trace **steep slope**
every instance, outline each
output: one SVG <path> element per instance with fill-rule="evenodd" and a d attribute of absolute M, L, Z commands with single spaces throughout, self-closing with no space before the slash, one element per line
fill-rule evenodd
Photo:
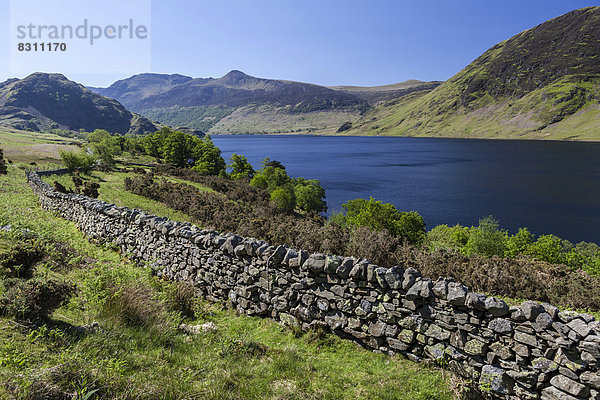
<path fill-rule="evenodd" d="M 156 130 L 155 126 L 146 118 L 133 114 L 117 101 L 97 94 L 59 74 L 34 73 L 23 79 L 12 79 L 0 84 L 0 123 L 12 126 L 16 128 L 37 131 L 41 131 L 55 128 L 91 131 L 95 129 L 104 129 L 114 133 L 143 133 Z"/>
<path fill-rule="evenodd" d="M 444 82 L 435 81 L 431 82 L 427 82 L 416 80 L 408 80 L 408 81 L 392 84 L 372 87 L 350 86 L 330 86 L 329 88 L 356 95 L 372 104 L 382 101 L 401 97 L 413 92 L 427 90 L 432 90 Z"/>
<path fill-rule="evenodd" d="M 418 93 L 380 105 L 366 113 L 350 132 L 396 135 L 555 138 L 600 139 L 600 131 L 597 118 L 600 95 L 600 36 L 600 7 L 588 7 L 565 14 L 519 34 L 494 46 L 453 77 L 429 93 Z"/>
<path fill-rule="evenodd" d="M 193 78 L 179 74 L 165 75 L 167 74 L 143 73 L 127 79 L 117 81 L 108 88 L 94 88 L 90 87 L 89 89 L 104 96 L 116 99 L 128 109 L 132 109 L 138 101 L 146 98 L 169 90 L 175 86 L 192 80 Z"/>

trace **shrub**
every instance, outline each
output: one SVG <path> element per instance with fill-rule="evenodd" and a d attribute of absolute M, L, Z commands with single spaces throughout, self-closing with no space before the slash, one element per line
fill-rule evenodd
<path fill-rule="evenodd" d="M 30 240 L 23 240 L 21 239 L 13 244 L 7 252 L 0 254 L 0 277 L 5 278 L 29 279 L 33 276 L 35 269 L 35 265 L 43 259 L 45 255 L 39 242 Z"/>
<path fill-rule="evenodd" d="M 571 243 L 564 243 L 564 241 L 558 237 L 553 235 L 542 235 L 533 243 L 527 249 L 527 254 L 539 260 L 554 263 L 565 263 L 566 259 L 565 254 L 565 245 L 569 245 Z"/>
<path fill-rule="evenodd" d="M 508 257 L 513 258 L 519 255 L 527 254 L 529 248 L 533 242 L 534 235 L 526 228 L 520 228 L 518 232 L 514 235 L 506 238 L 505 246 L 505 256 Z"/>
<path fill-rule="evenodd" d="M 346 224 L 352 227 L 367 227 L 373 230 L 380 231 L 385 230 L 395 236 L 399 236 L 411 243 L 416 244 L 421 243 L 425 235 L 425 223 L 422 217 L 417 213 L 413 211 L 409 212 L 400 212 L 394 205 L 377 201 L 371 197 L 369 200 L 361 199 L 351 200 L 341 206 L 346 213 L 345 220 Z"/>
<path fill-rule="evenodd" d="M 426 234 L 425 243 L 426 248 L 432 251 L 444 250 L 449 251 L 461 251 L 468 241 L 470 229 L 457 224 L 457 225 L 450 227 L 444 224 L 435 227 Z"/>
<path fill-rule="evenodd" d="M 61 151 L 60 154 L 62 160 L 65 166 L 69 171 L 73 172 L 78 170 L 84 173 L 88 173 L 92 168 L 95 162 L 93 157 L 89 155 L 84 152 L 78 153 L 67 151 Z"/>
<path fill-rule="evenodd" d="M 36 321 L 47 319 L 52 312 L 67 302 L 75 291 L 75 286 L 66 282 L 53 279 L 37 278 L 26 280 L 19 280 L 7 290 L 2 301 L 4 311 L 7 315 L 21 320 Z"/>
<path fill-rule="evenodd" d="M 281 187 L 276 188 L 271 194 L 271 200 L 274 204 L 277 209 L 283 211 L 287 212 L 291 212 L 294 210 L 296 203 L 296 199 L 293 187 L 289 184 Z"/>
<path fill-rule="evenodd" d="M 326 211 L 327 209 L 326 203 L 324 199 L 325 197 L 325 189 L 322 188 L 318 180 L 307 180 L 303 178 L 297 178 L 293 180 L 294 186 L 293 190 L 296 200 L 296 206 L 301 210 L 307 212 L 315 212 L 317 213 Z"/>
<path fill-rule="evenodd" d="M 567 266 L 542 262 L 522 257 L 510 259 L 496 257 L 488 258 L 475 255 L 470 257 L 460 253 L 441 251 L 435 252 L 404 246 L 398 252 L 400 265 L 417 268 L 427 277 L 435 280 L 439 277 L 452 277 L 461 282 L 474 291 L 520 299 L 528 299 L 548 302 L 552 304 L 579 309 L 600 310 L 600 293 L 597 289 L 600 284 L 600 276 L 591 276 L 583 271 L 574 271 Z"/>
<path fill-rule="evenodd" d="M 232 170 L 230 174 L 230 177 L 235 180 L 235 179 L 248 178 L 252 178 L 255 172 L 251 164 L 250 164 L 245 156 L 234 153 L 230 158 L 230 164 L 229 166 Z"/>
<path fill-rule="evenodd" d="M 115 287 L 105 303 L 103 313 L 108 318 L 119 324 L 134 327 L 147 327 L 157 325 L 161 320 L 164 315 L 164 306 L 152 294 L 152 289 L 141 282 L 136 285 L 131 285 Z"/>
<path fill-rule="evenodd" d="M 3 157 L 3 150 L 4 149 L 0 148 L 0 174 L 7 174 L 7 167 L 5 161 Z"/>
<path fill-rule="evenodd" d="M 503 257 L 506 248 L 505 241 L 506 233 L 498 229 L 498 223 L 493 217 L 489 216 L 480 220 L 478 227 L 471 228 L 468 240 L 463 250 L 466 255 L 482 255 L 490 257 L 495 256 Z"/>
<path fill-rule="evenodd" d="M 98 190 L 100 186 L 97 182 L 93 181 L 87 181 L 85 184 L 84 188 L 82 190 L 82 194 L 94 198 L 98 198 L 99 194 Z"/>
<path fill-rule="evenodd" d="M 382 266 L 390 267 L 396 264 L 394 257 L 392 256 L 397 250 L 401 243 L 400 238 L 392 235 L 386 231 L 374 231 L 365 227 L 360 227 L 351 231 L 347 250 L 350 255 L 361 258 L 365 258 L 372 262 Z"/>

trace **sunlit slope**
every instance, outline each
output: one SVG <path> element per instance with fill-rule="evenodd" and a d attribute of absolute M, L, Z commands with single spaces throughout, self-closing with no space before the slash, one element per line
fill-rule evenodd
<path fill-rule="evenodd" d="M 528 138 L 564 138 L 588 140 L 600 140 L 600 130 L 597 122 L 600 93 L 600 64 L 597 59 L 600 52 L 600 7 L 588 7 L 560 16 L 497 44 L 449 80 L 430 92 L 418 92 L 394 101 L 381 104 L 367 112 L 349 133 L 384 135 Z"/>

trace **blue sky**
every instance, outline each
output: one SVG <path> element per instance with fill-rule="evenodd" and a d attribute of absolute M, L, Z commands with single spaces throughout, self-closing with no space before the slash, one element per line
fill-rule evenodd
<path fill-rule="evenodd" d="M 557 0 L 484 1 L 476 0 L 403 1 L 306 0 L 300 1 L 274 0 L 217 1 L 153 0 L 151 10 L 151 65 L 144 72 L 179 73 L 196 77 L 221 76 L 235 68 L 255 76 L 302 81 L 326 85 L 347 84 L 368 86 L 392 83 L 409 79 L 432 80 L 446 80 L 494 44 L 556 16 L 580 7 L 600 5 L 599 1 Z M 67 73 L 68 77 L 87 85 L 106 86 L 115 80 L 127 77 L 130 73 L 103 73 Z M 8 0 L 0 0 L 0 13 L 5 19 L 0 25 L 0 51 L 9 54 Z M 11 77 L 7 57 L 0 57 L 0 80 Z M 48 2 L 68 16 L 68 6 L 61 10 L 59 0 Z M 112 56 L 116 64 L 123 55 L 116 51 Z M 42 65 L 30 65 L 31 71 L 44 70 Z"/>

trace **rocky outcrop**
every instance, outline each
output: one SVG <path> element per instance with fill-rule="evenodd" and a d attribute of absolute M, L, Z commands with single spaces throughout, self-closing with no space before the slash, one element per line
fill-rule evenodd
<path fill-rule="evenodd" d="M 555 306 L 528 301 L 517 307 L 510 307 L 502 300 L 471 291 L 448 277 L 435 281 L 422 277 L 418 270 L 403 267 L 383 268 L 361 259 L 321 254 L 310 254 L 305 251 L 270 245 L 264 241 L 201 229 L 190 224 L 175 222 L 140 211 L 123 208 L 77 194 L 57 193 L 35 173 L 28 173 L 28 179 L 42 206 L 76 223 L 88 237 L 105 242 L 112 242 L 132 258 L 151 266 L 157 275 L 168 279 L 193 282 L 208 300 L 225 302 L 243 314 L 269 317 L 304 330 L 325 326 L 338 335 L 352 339 L 373 350 L 388 353 L 400 353 L 415 361 L 428 361 L 450 366 L 460 374 L 479 383 L 481 389 L 496 398 L 513 399 L 566 399 L 599 398 L 600 324 L 590 315 L 558 310 Z"/>

